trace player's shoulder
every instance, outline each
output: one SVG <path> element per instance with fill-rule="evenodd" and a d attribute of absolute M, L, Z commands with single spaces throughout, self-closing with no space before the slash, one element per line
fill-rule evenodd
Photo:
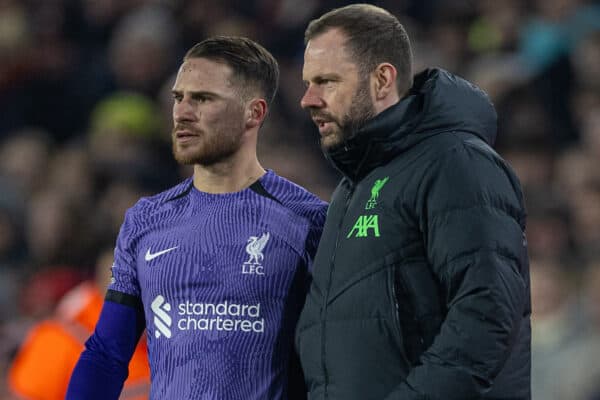
<path fill-rule="evenodd" d="M 260 181 L 266 191 L 280 204 L 294 213 L 312 220 L 326 214 L 328 204 L 317 196 L 303 187 L 285 178 L 278 175 L 274 171 L 269 171 Z"/>
<path fill-rule="evenodd" d="M 188 178 L 178 184 L 166 190 L 156 194 L 140 198 L 127 212 L 132 217 L 151 214 L 166 208 L 172 207 L 176 203 L 175 200 L 182 198 L 192 189 L 192 178 Z"/>

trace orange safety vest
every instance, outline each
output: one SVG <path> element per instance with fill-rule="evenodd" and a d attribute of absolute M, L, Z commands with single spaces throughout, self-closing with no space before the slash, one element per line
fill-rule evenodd
<path fill-rule="evenodd" d="M 9 386 L 14 395 L 24 399 L 35 400 L 64 400 L 72 371 L 84 348 L 84 344 L 93 331 L 101 311 L 103 300 L 102 295 L 93 283 L 86 282 L 76 287 L 61 300 L 54 318 L 41 322 L 32 329 L 23 343 L 9 371 L 8 378 Z M 119 399 L 136 400 L 148 400 L 150 385 L 150 371 L 147 356 L 146 340 L 142 337 L 129 364 L 129 375 Z"/>

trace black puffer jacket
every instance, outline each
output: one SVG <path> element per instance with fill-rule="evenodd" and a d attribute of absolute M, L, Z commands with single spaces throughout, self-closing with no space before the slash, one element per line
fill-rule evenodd
<path fill-rule="evenodd" d="M 409 95 L 373 119 L 352 139 L 328 157 L 345 176 L 334 193 L 314 266 L 313 281 L 297 330 L 297 344 L 311 400 L 324 399 L 355 400 L 405 400 L 530 399 L 530 289 L 523 198 L 517 177 L 492 147 L 496 130 L 496 114 L 486 95 L 471 84 L 442 70 L 432 69 L 418 75 Z"/>

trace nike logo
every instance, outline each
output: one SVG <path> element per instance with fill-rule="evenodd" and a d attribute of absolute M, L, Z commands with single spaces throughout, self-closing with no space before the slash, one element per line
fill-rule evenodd
<path fill-rule="evenodd" d="M 178 246 L 176 246 L 171 248 L 170 248 L 159 251 L 155 253 L 151 253 L 150 248 L 148 249 L 146 254 L 145 255 L 145 261 L 150 261 L 156 258 L 169 252 L 178 248 Z"/>

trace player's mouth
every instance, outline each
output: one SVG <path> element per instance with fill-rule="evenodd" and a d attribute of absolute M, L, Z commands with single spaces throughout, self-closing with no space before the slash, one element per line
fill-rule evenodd
<path fill-rule="evenodd" d="M 328 134 L 329 131 L 331 131 L 331 125 L 332 127 L 335 123 L 334 121 L 330 119 L 326 119 L 321 117 L 316 117 L 318 118 L 313 118 L 313 120 L 322 136 Z"/>
<path fill-rule="evenodd" d="M 200 135 L 191 130 L 187 129 L 179 129 L 181 130 L 177 130 L 173 133 L 175 138 L 178 143 L 185 143 L 193 141 L 197 139 Z"/>

